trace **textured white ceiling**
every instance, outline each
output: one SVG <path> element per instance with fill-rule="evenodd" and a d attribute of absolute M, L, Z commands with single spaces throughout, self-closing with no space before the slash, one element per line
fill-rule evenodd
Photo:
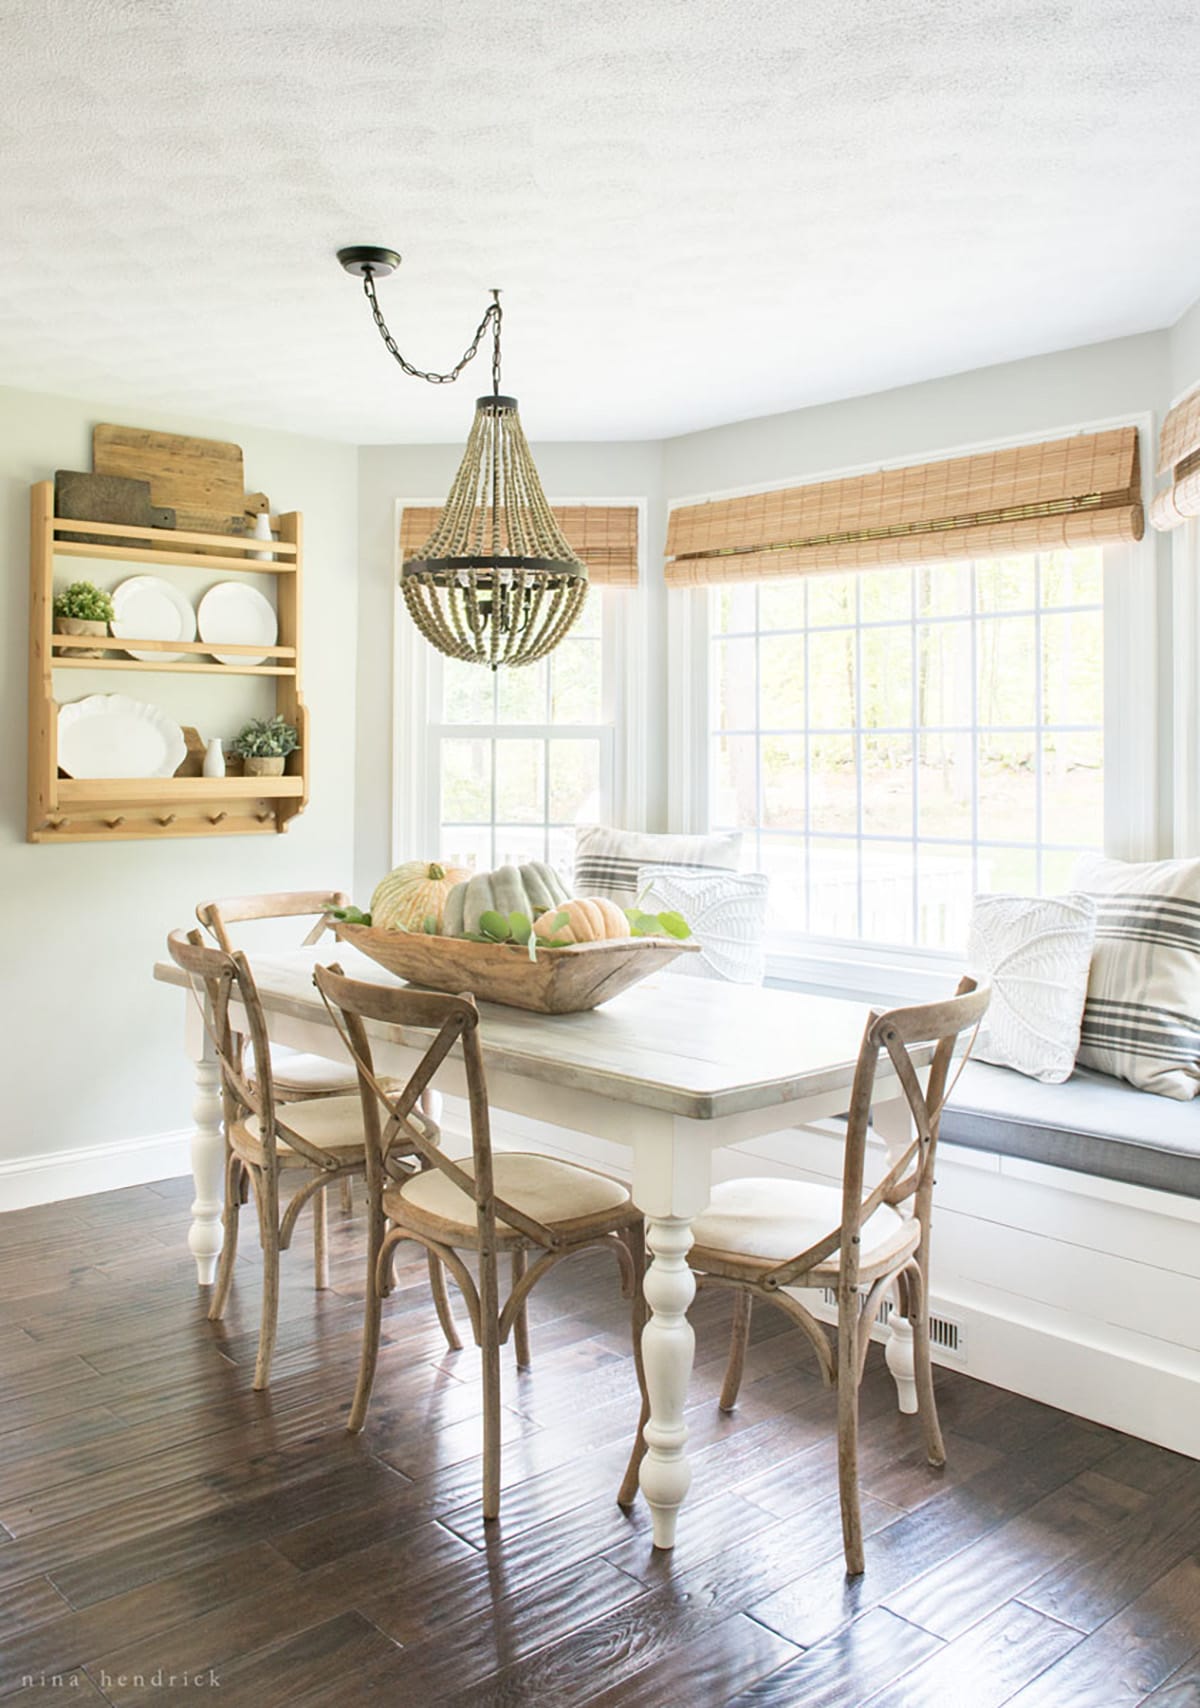
<path fill-rule="evenodd" d="M 1185 0 L 428 0 L 6 0 L 0 17 L 0 383 L 184 412 L 367 442 L 460 439 L 487 376 L 483 359 L 456 387 L 435 389 L 402 377 L 380 346 L 358 288 L 333 261 L 338 245 L 373 241 L 401 249 L 406 264 L 379 292 L 404 352 L 423 367 L 453 364 L 497 284 L 506 291 L 505 379 L 534 438 L 655 437 L 1169 324 L 1200 291 L 1200 9 Z"/>

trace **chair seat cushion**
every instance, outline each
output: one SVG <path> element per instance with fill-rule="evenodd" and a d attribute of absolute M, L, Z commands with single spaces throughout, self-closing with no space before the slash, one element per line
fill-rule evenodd
<path fill-rule="evenodd" d="M 600 1173 L 560 1160 L 530 1153 L 497 1152 L 492 1156 L 495 1195 L 541 1223 L 566 1231 L 580 1231 L 611 1221 L 616 1227 L 638 1218 L 625 1185 Z M 473 1243 L 476 1236 L 476 1208 L 473 1200 L 442 1172 L 431 1168 L 384 1192 L 384 1208 L 391 1217 L 409 1223 L 417 1219 L 448 1244 Z M 497 1219 L 497 1239 L 501 1245 L 517 1241 L 523 1236 Z M 456 1159 L 457 1166 L 473 1177 L 473 1158 Z"/>
<path fill-rule="evenodd" d="M 296 1092 L 308 1097 L 328 1092 L 357 1092 L 356 1070 L 350 1062 L 341 1062 L 314 1054 L 296 1051 L 272 1042 L 270 1049 L 271 1073 L 276 1088 L 279 1093 Z M 248 1052 L 247 1066 L 252 1075 L 254 1070 L 252 1053 Z"/>
<path fill-rule="evenodd" d="M 716 1184 L 707 1210 L 693 1223 L 694 1243 L 689 1260 L 702 1271 L 708 1258 L 721 1265 L 740 1264 L 751 1270 L 765 1271 L 796 1256 L 840 1225 L 843 1195 L 838 1187 L 772 1178 L 742 1178 Z M 919 1225 L 882 1204 L 861 1228 L 860 1265 L 863 1272 L 883 1267 L 918 1244 Z M 840 1263 L 837 1250 L 810 1272 L 822 1280 L 836 1275 Z"/>
<path fill-rule="evenodd" d="M 361 1100 L 355 1095 L 311 1100 L 287 1105 L 277 1112 L 278 1119 L 317 1149 L 351 1161 L 364 1156 Z M 261 1150 L 261 1125 L 258 1116 L 252 1114 L 239 1128 L 250 1146 Z M 298 1162 L 308 1164 L 302 1153 L 298 1153 L 281 1137 L 277 1147 L 280 1157 L 294 1156 Z"/>
<path fill-rule="evenodd" d="M 357 1074 L 351 1063 L 342 1063 L 310 1053 L 294 1052 L 272 1046 L 271 1054 L 272 1074 L 278 1088 L 300 1090 L 310 1094 L 325 1090 L 357 1092 Z"/>

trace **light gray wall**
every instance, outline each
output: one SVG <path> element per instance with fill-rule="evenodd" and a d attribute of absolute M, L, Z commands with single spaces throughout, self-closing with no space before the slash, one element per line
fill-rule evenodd
<path fill-rule="evenodd" d="M 844 468 L 944 452 L 1026 434 L 1070 430 L 1082 422 L 1152 410 L 1157 418 L 1170 396 L 1169 335 L 1157 332 L 1037 357 L 812 408 L 736 424 L 670 440 L 664 446 L 664 478 L 668 501 L 744 486 L 813 478 Z"/>
<path fill-rule="evenodd" d="M 1169 334 L 1171 393 L 1173 399 L 1193 389 L 1200 381 L 1200 298 L 1180 318 Z"/>
<path fill-rule="evenodd" d="M 0 1159 L 41 1154 L 190 1127 L 191 1079 L 181 1057 L 183 997 L 150 980 L 170 927 L 192 923 L 196 902 L 208 896 L 350 882 L 353 838 L 355 717 L 357 458 L 353 447 L 137 410 L 115 416 L 145 426 L 234 440 L 244 447 L 248 488 L 267 492 L 275 508 L 303 511 L 306 535 L 304 694 L 312 715 L 312 803 L 284 835 L 46 846 L 25 843 L 29 485 L 62 469 L 91 468 L 90 426 L 114 416 L 103 406 L 0 389 L 0 546 L 3 550 L 0 693 L 4 754 L 0 779 L 0 916 L 4 949 L 0 1079 L 5 1087 Z M 59 673 L 56 686 L 63 700 L 96 691 L 124 691 L 185 710 L 179 696 L 195 692 L 196 726 L 232 735 L 219 695 L 236 680 L 83 672 Z M 55 581 L 84 577 L 109 585 L 121 578 L 121 566 L 63 558 Z"/>
<path fill-rule="evenodd" d="M 441 501 L 448 491 L 461 457 L 462 445 L 363 447 L 359 453 L 359 493 L 360 585 L 358 635 L 358 719 L 361 736 L 358 754 L 355 894 L 363 903 L 391 861 L 392 674 L 395 595 L 394 527 L 396 499 Z M 534 444 L 531 450 L 550 501 L 611 498 L 647 501 L 647 585 L 642 594 L 650 666 L 647 726 L 649 828 L 663 827 L 666 795 L 666 751 L 665 592 L 662 575 L 665 510 L 662 482 L 662 446 L 658 443 L 561 443 Z"/>

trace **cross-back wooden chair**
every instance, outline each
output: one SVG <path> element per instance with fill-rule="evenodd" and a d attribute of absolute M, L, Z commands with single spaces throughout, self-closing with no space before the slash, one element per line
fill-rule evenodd
<path fill-rule="evenodd" d="M 221 899 L 198 904 L 196 911 L 199 921 L 228 953 L 235 948 L 228 927 L 241 924 L 288 918 L 315 918 L 315 922 L 298 946 L 311 947 L 329 929 L 331 909 L 348 906 L 349 897 L 340 890 L 268 893 Z M 269 1047 L 276 1101 L 289 1102 L 357 1092 L 357 1073 L 350 1060 L 336 1060 L 313 1053 L 294 1051 L 272 1042 Z M 342 1209 L 348 1212 L 353 1209 L 353 1179 L 347 1175 L 340 1185 Z M 252 1059 L 247 1065 L 252 1077 L 254 1068 Z M 436 1120 L 436 1108 L 426 1111 Z"/>
<path fill-rule="evenodd" d="M 197 918 L 227 953 L 236 948 L 228 927 L 250 922 L 315 916 L 315 923 L 298 945 L 305 948 L 317 942 L 328 928 L 331 909 L 348 905 L 348 897 L 341 891 L 303 891 L 244 896 L 204 902 L 196 907 Z M 353 1063 L 283 1049 L 272 1043 L 270 1053 L 276 1099 L 287 1102 L 357 1091 L 357 1078 Z"/>
<path fill-rule="evenodd" d="M 370 1233 L 362 1366 L 347 1428 L 357 1432 L 365 1424 L 378 1356 L 383 1298 L 391 1291 L 394 1252 L 403 1241 L 415 1242 L 454 1275 L 465 1301 L 483 1365 L 483 1517 L 492 1520 L 499 1514 L 501 1445 L 500 1347 L 519 1326 L 530 1290 L 564 1258 L 600 1246 L 614 1251 L 626 1294 L 632 1297 L 632 1333 L 642 1404 L 637 1434 L 617 1499 L 626 1507 L 634 1501 L 648 1409 L 642 1361 L 644 1234 L 642 1218 L 623 1184 L 588 1168 L 532 1153 L 493 1152 L 478 1013 L 473 999 L 353 981 L 337 967 L 316 967 L 314 978 L 358 1066 L 365 1133 Z M 457 1044 L 465 1062 L 471 1132 L 471 1155 L 452 1160 L 416 1123 L 420 1099 L 437 1070 Z M 394 1092 L 375 1078 L 368 1021 L 434 1033 L 408 1084 Z M 503 1251 L 513 1255 L 512 1289 L 501 1304 L 497 1257 Z M 411 1149 L 420 1155 L 422 1171 L 397 1179 L 393 1160 Z M 464 1251 L 477 1254 L 478 1281 L 462 1257 Z"/>
<path fill-rule="evenodd" d="M 212 1321 L 223 1317 L 236 1261 L 240 1207 L 250 1186 L 254 1189 L 263 1257 L 263 1301 L 254 1388 L 268 1386 L 278 1315 L 280 1253 L 289 1247 L 297 1219 L 307 1203 L 313 1206 L 315 1281 L 317 1288 L 328 1286 L 325 1191 L 331 1182 L 366 1173 L 361 1101 L 356 1092 L 283 1104 L 276 1095 L 262 1004 L 245 954 L 205 944 L 199 932 L 175 932 L 167 940 L 172 959 L 188 975 L 203 1012 L 220 1069 L 226 1150 L 223 1244 L 208 1315 Z M 231 1007 L 236 1004 L 244 1011 L 245 1037 L 259 1066 L 253 1080 L 243 1070 L 243 1034 L 232 1027 Z"/>
<path fill-rule="evenodd" d="M 927 1306 L 934 1161 L 948 1071 L 958 1036 L 978 1027 L 991 993 L 964 977 L 953 999 L 870 1014 L 856 1067 L 846 1128 L 842 1188 L 772 1178 L 731 1180 L 715 1186 L 708 1209 L 695 1223 L 690 1263 L 702 1282 L 736 1289 L 730 1355 L 719 1405 L 731 1411 L 740 1385 L 754 1299 L 763 1299 L 779 1307 L 802 1329 L 815 1348 L 825 1382 L 836 1387 L 840 1499 L 846 1564 L 851 1575 L 863 1572 L 864 1560 L 858 1480 L 858 1394 L 873 1326 L 889 1289 L 896 1286 L 898 1308 L 912 1326 L 915 1384 L 927 1458 L 935 1467 L 946 1462 L 934 1395 Z M 866 1149 L 874 1087 L 882 1052 L 898 1078 L 913 1118 L 912 1140 L 876 1185 L 864 1189 Z M 837 1322 L 832 1336 L 789 1289 L 831 1288 L 837 1295 Z M 936 1046 L 924 1091 L 909 1051 L 931 1043 Z"/>

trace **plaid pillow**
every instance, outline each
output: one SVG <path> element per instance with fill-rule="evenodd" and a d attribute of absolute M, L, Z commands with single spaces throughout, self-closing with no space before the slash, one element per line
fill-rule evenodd
<path fill-rule="evenodd" d="M 1097 934 L 1082 1025 L 1078 1063 L 1126 1080 L 1144 1090 L 1186 1101 L 1200 1093 L 1200 860 L 1176 860 L 1136 865 L 1087 855 L 1077 865 L 1074 887 L 1092 894 L 1097 902 Z"/>
<path fill-rule="evenodd" d="M 693 869 L 718 868 L 733 870 L 738 866 L 742 838 L 740 832 L 693 835 L 630 832 L 599 826 L 582 826 L 577 829 L 574 883 L 574 893 L 580 897 L 605 896 L 627 907 L 636 901 L 639 868 L 644 865 L 667 864 Z"/>

